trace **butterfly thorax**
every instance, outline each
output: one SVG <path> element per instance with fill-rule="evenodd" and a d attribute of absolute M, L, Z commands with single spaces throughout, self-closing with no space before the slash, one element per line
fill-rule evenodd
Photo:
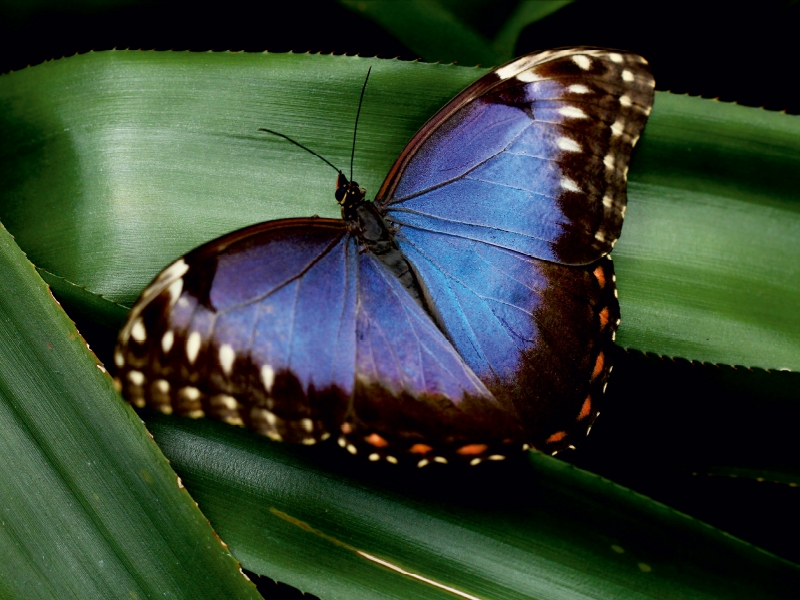
<path fill-rule="evenodd" d="M 398 279 L 406 290 L 422 308 L 431 315 L 430 309 L 425 299 L 417 277 L 399 247 L 392 232 L 374 203 L 365 199 L 366 191 L 358 186 L 357 182 L 347 180 L 341 173 L 337 180 L 336 198 L 341 206 L 342 216 L 349 230 L 358 240 L 363 250 L 370 252 L 378 258 L 394 277 Z"/>

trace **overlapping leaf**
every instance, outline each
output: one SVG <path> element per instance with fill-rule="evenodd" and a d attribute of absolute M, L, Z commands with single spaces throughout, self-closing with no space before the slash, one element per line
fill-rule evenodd
<path fill-rule="evenodd" d="M 259 598 L 254 586 L 240 574 L 237 563 L 206 522 L 133 411 L 116 394 L 108 377 L 8 232 L 0 226 L 0 451 L 3 457 L 0 472 L 0 592 L 4 598 L 186 598 Z"/>

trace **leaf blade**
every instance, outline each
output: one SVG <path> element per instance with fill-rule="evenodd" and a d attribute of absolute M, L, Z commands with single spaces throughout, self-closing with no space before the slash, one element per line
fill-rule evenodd
<path fill-rule="evenodd" d="M 195 421 L 152 414 L 147 418 L 152 432 L 203 508 L 249 569 L 273 577 L 324 598 L 458 598 L 442 588 L 449 587 L 470 598 L 493 599 L 577 597 L 606 598 L 631 597 L 747 597 L 750 593 L 779 598 L 799 580 L 800 568 L 645 497 L 555 459 L 537 454 L 530 461 L 462 470 L 448 468 L 408 469 L 344 459 L 334 447 L 300 449 L 270 442 L 219 423 Z"/>
<path fill-rule="evenodd" d="M 185 490 L 179 489 L 176 477 L 135 414 L 114 392 L 111 382 L 4 227 L 0 229 L 0 399 L 0 448 L 5 459 L 0 467 L 0 502 L 2 509 L 0 580 L 9 597 L 64 598 L 152 597 L 163 594 L 167 597 L 258 597 L 253 586 L 239 575 L 237 562 L 218 540 Z"/>

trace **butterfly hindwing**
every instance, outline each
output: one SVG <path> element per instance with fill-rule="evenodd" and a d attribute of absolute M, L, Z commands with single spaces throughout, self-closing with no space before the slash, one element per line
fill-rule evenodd
<path fill-rule="evenodd" d="M 432 232 L 405 227 L 397 239 L 426 285 L 436 306 L 442 327 L 466 361 L 497 398 L 512 403 L 528 435 L 526 440 L 543 449 L 568 445 L 586 431 L 596 415 L 598 400 L 602 396 L 610 367 L 610 354 L 619 318 L 612 263 L 608 256 L 586 266 L 568 266 L 539 260 L 499 247 Z M 576 436 L 556 435 L 578 429 Z"/>

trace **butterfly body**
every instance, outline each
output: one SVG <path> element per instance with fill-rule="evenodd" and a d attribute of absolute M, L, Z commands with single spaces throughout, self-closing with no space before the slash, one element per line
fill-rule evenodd
<path fill-rule="evenodd" d="M 207 243 L 167 267 L 142 294 L 122 331 L 115 358 L 118 384 L 131 403 L 196 417 L 208 415 L 253 429 L 273 439 L 311 444 L 333 437 L 351 453 L 391 462 L 410 460 L 421 466 L 436 462 L 499 460 L 530 445 L 552 452 L 583 438 L 594 419 L 611 367 L 609 357 L 620 316 L 609 251 L 619 235 L 625 203 L 625 179 L 630 152 L 643 127 L 652 99 L 652 78 L 639 56 L 611 51 L 579 48 L 529 55 L 489 73 L 450 102 L 409 142 L 372 203 L 365 200 L 365 191 L 339 174 L 336 195 L 344 219 L 291 219 L 258 224 Z"/>

